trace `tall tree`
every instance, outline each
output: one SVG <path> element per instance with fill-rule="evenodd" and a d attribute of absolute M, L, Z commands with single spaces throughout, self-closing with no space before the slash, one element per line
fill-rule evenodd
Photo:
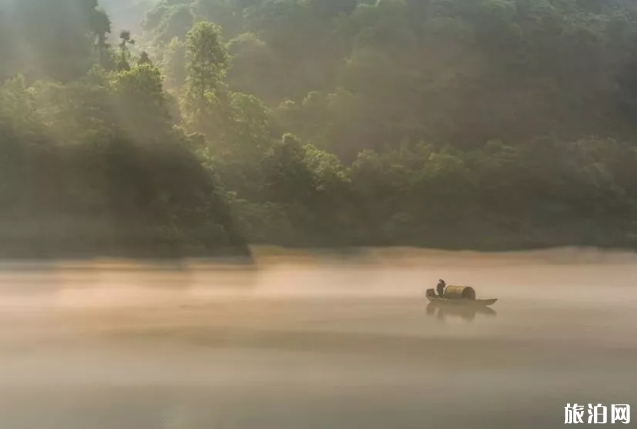
<path fill-rule="evenodd" d="M 214 125 L 215 115 L 223 102 L 223 80 L 229 65 L 229 59 L 225 48 L 220 40 L 220 30 L 217 25 L 209 22 L 200 22 L 188 33 L 186 45 L 187 53 L 187 73 L 186 88 L 184 96 L 184 102 L 187 115 L 194 130 L 211 133 L 211 121 Z"/>

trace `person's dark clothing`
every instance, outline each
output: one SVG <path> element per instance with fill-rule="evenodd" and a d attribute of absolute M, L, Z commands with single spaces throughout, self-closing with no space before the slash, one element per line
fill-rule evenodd
<path fill-rule="evenodd" d="M 441 280 L 438 284 L 437 287 L 437 292 L 440 297 L 443 297 L 444 295 L 444 291 L 446 284 L 445 282 Z"/>

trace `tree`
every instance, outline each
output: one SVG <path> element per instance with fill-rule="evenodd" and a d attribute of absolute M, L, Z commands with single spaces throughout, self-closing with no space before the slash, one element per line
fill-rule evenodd
<path fill-rule="evenodd" d="M 186 44 L 181 41 L 177 38 L 173 38 L 164 51 L 162 65 L 162 69 L 166 79 L 166 89 L 179 91 L 184 86 L 187 77 L 186 62 Z"/>
<path fill-rule="evenodd" d="M 95 48 L 102 53 L 105 48 L 106 35 L 110 32 L 110 22 L 104 12 L 99 9 L 97 0 L 61 0 L 54 2 L 43 0 L 6 0 L 2 6 L 4 34 L 2 43 L 14 43 L 7 56 L 2 60 L 14 65 L 10 75 L 17 71 L 34 78 L 49 77 L 58 80 L 69 81 L 82 75 L 91 67 Z M 30 55 L 24 55 L 26 51 Z"/>
<path fill-rule="evenodd" d="M 120 41 L 119 45 L 120 51 L 120 58 L 118 62 L 118 70 L 130 70 L 130 55 L 129 46 L 134 45 L 136 40 L 132 39 L 130 31 L 122 30 L 120 33 Z"/>
<path fill-rule="evenodd" d="M 114 75 L 111 85 L 115 101 L 118 116 L 122 127 L 130 138 L 135 141 L 145 143 L 157 142 L 163 138 L 171 132 L 172 121 L 169 112 L 166 96 L 163 90 L 161 72 L 150 64 L 140 64 L 129 69 L 121 71 Z"/>
<path fill-rule="evenodd" d="M 186 45 L 187 77 L 184 98 L 185 109 L 189 117 L 190 123 L 194 130 L 211 133 L 210 125 L 219 122 L 214 120 L 214 115 L 218 112 L 219 104 L 224 102 L 220 98 L 222 94 L 222 80 L 226 73 L 229 64 L 228 55 L 220 40 L 220 30 L 218 26 L 209 22 L 200 22 L 188 33 Z"/>

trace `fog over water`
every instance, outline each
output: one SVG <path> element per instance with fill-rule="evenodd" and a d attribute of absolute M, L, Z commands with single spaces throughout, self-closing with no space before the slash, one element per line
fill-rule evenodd
<path fill-rule="evenodd" d="M 637 254 L 572 249 L 510 254 L 459 253 L 409 250 L 366 250 L 357 254 L 257 249 L 256 267 L 220 266 L 202 262 L 144 263 L 121 261 L 0 264 L 0 429 L 188 429 L 233 428 L 284 429 L 317 428 L 547 429 L 563 427 L 566 403 L 629 404 L 637 408 Z M 491 311 L 474 313 L 444 312 L 428 307 L 424 291 L 435 286 L 440 277 L 450 284 L 472 285 L 480 298 L 499 298 Z"/>

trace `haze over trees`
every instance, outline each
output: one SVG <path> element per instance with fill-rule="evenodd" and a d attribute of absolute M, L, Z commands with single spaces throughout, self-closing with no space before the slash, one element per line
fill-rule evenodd
<path fill-rule="evenodd" d="M 636 246 L 637 234 L 637 6 L 629 0 L 194 0 L 129 0 L 0 0 L 0 181 L 0 251 L 9 254 L 57 253 L 182 254 L 246 253 L 246 242 L 304 246 L 413 245 L 453 248 L 500 249 L 562 245 Z"/>

